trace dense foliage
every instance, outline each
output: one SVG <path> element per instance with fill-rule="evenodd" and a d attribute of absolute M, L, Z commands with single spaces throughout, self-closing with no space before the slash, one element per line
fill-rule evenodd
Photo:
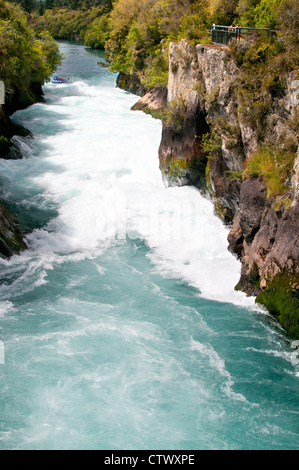
<path fill-rule="evenodd" d="M 102 0 L 10 0 L 19 3 L 26 12 L 30 12 L 29 20 L 37 34 L 47 30 L 55 39 L 82 39 L 87 46 L 106 49 L 106 54 L 112 70 L 128 73 L 136 72 L 145 86 L 166 86 L 168 71 L 168 45 L 170 41 L 185 38 L 194 43 L 210 43 L 209 31 L 213 23 L 227 25 L 240 23 L 244 27 L 253 27 L 277 29 L 297 47 L 298 41 L 298 0 Z"/>
<path fill-rule="evenodd" d="M 82 39 L 88 47 L 105 48 L 107 59 L 112 70 L 128 73 L 137 73 L 146 87 L 166 85 L 168 74 L 168 46 L 170 41 L 185 38 L 194 43 L 210 43 L 209 31 L 213 23 L 227 25 L 240 23 L 242 27 L 254 27 L 278 29 L 296 45 L 298 40 L 298 0 L 113 0 L 16 0 L 30 15 L 30 23 L 37 32 L 48 31 L 55 39 Z"/>
<path fill-rule="evenodd" d="M 26 17 L 24 13 L 18 6 L 7 3 L 0 0 L 0 80 L 4 83 L 5 93 L 5 108 L 9 113 L 19 108 L 33 103 L 41 89 L 41 85 L 48 79 L 60 62 L 61 58 L 56 42 L 52 39 L 48 33 L 44 31 L 38 38 L 28 25 Z M 9 139 L 10 135 L 14 130 L 10 129 L 13 124 L 7 121 L 5 126 L 3 122 L 5 114 L 0 104 L 0 117 L 1 121 L 0 138 L 0 153 L 5 151 L 9 146 Z"/>
<path fill-rule="evenodd" d="M 7 1 L 20 4 L 21 6 L 28 15 L 28 19 L 31 26 L 38 34 L 43 31 L 48 31 L 54 39 L 77 39 L 84 40 L 86 31 L 93 25 L 96 34 L 101 35 L 97 23 L 93 24 L 94 21 L 104 15 L 112 9 L 112 0 L 7 0 Z M 99 43 L 99 39 L 95 38 L 92 42 L 92 47 L 104 47 L 104 43 Z M 92 36 L 94 38 L 94 31 Z"/>
<path fill-rule="evenodd" d="M 85 11 L 93 7 L 101 6 L 105 6 L 110 9 L 112 8 L 112 0 L 7 0 L 18 4 L 27 12 L 37 11 L 42 14 L 49 9 L 64 8 L 70 10 L 81 10 Z"/>
<path fill-rule="evenodd" d="M 192 43 L 206 43 L 210 42 L 209 32 L 213 23 L 227 25 L 240 23 L 244 27 L 275 28 L 279 30 L 284 37 L 293 42 L 295 48 L 298 44 L 298 0 L 138 0 L 115 0 L 111 13 L 107 13 L 102 27 L 97 19 L 89 28 L 89 38 L 88 45 L 95 47 L 104 44 L 108 60 L 112 70 L 131 73 L 137 72 L 145 86 L 162 86 L 167 84 L 168 62 L 168 45 L 170 41 L 185 38 Z"/>
<path fill-rule="evenodd" d="M 30 91 L 33 85 L 42 83 L 49 78 L 51 74 L 60 62 L 61 57 L 57 45 L 47 32 L 44 32 L 37 38 L 32 30 L 28 25 L 26 17 L 22 10 L 18 7 L 0 0 L 0 79 L 5 83 L 6 98 L 18 91 L 23 99 L 30 99 Z"/>
<path fill-rule="evenodd" d="M 189 0 L 164 0 L 160 1 L 154 0 L 131 1 L 117 0 L 110 15 L 110 23 L 111 31 L 109 39 L 106 44 L 107 59 L 111 65 L 112 70 L 119 70 L 130 73 L 137 72 L 145 86 L 162 86 L 167 84 L 168 62 L 168 45 L 170 41 L 185 37 L 191 40 L 200 40 L 204 43 L 209 39 L 206 32 L 209 27 L 209 16 L 205 0 L 193 2 Z"/>
<path fill-rule="evenodd" d="M 43 15 L 39 15 L 38 12 L 32 12 L 29 21 L 34 30 L 39 34 L 43 31 L 48 31 L 54 39 L 67 39 L 72 40 L 77 39 L 84 40 L 86 32 L 90 27 L 94 20 L 102 17 L 103 13 L 102 7 L 93 7 L 85 11 L 63 8 L 47 9 Z M 98 47 L 95 41 L 94 47 Z"/>

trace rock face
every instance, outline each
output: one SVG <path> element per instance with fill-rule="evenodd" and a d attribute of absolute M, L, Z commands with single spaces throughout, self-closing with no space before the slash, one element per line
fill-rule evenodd
<path fill-rule="evenodd" d="M 15 153 L 14 155 L 10 154 L 11 143 L 11 139 L 14 135 L 18 135 L 23 136 L 30 135 L 30 132 L 24 128 L 12 122 L 9 118 L 8 114 L 3 109 L 0 104 L 0 158 L 10 159 L 11 158 L 22 158 Z"/>
<path fill-rule="evenodd" d="M 140 110 L 144 112 L 152 115 L 153 117 L 161 119 L 162 118 L 162 114 L 164 110 L 167 105 L 167 88 L 152 88 L 145 93 L 138 101 L 137 103 L 132 106 L 132 110 Z"/>
<path fill-rule="evenodd" d="M 291 301 L 286 297 L 284 305 L 289 304 L 297 319 L 297 335 L 299 335 L 299 283 L 299 210 L 298 206 L 299 184 L 299 149 L 288 183 L 288 191 L 282 196 L 269 195 L 263 177 L 246 177 L 246 165 L 261 146 L 261 135 L 256 124 L 243 118 L 239 110 L 236 86 L 236 79 L 240 72 L 235 63 L 229 56 L 225 47 L 206 45 L 190 46 L 187 41 L 183 40 L 179 43 L 170 43 L 168 96 L 159 155 L 161 170 L 167 185 L 193 184 L 208 197 L 212 198 L 217 213 L 231 228 L 228 238 L 229 248 L 242 262 L 241 278 L 236 288 L 253 295 L 269 291 L 273 279 L 286 275 L 289 281 L 287 292 Z M 284 150 L 287 139 L 296 142 L 296 133 L 286 123 L 296 116 L 296 100 L 292 99 L 294 75 L 290 74 L 287 80 L 287 88 L 281 96 L 274 100 L 267 115 L 267 133 L 265 141 Z M 264 302 L 271 312 L 279 317 L 281 310 L 280 299 L 270 305 Z M 204 135 L 209 135 L 210 155 L 203 146 Z M 216 130 L 221 141 L 213 140 L 212 129 Z M 281 323 L 287 328 L 288 320 Z"/>
<path fill-rule="evenodd" d="M 190 184 L 194 185 L 217 201 L 217 210 L 225 222 L 230 222 L 233 218 L 238 207 L 240 183 L 237 178 L 226 178 L 227 172 L 242 172 L 246 153 L 241 136 L 241 130 L 236 117 L 235 106 L 235 101 L 232 97 L 231 90 L 237 70 L 234 62 L 225 60 L 226 51 L 217 46 L 207 46 L 199 45 L 192 47 L 184 39 L 179 43 L 170 43 L 170 57 L 168 93 L 168 107 L 173 109 L 173 115 L 181 102 L 185 107 L 184 118 L 180 129 L 174 128 L 170 120 L 163 126 L 162 139 L 159 151 L 160 165 L 161 170 L 168 184 Z M 208 133 L 211 127 L 211 122 L 217 122 L 221 120 L 226 122 L 226 128 L 222 135 L 222 148 L 215 148 L 212 158 L 208 161 L 201 144 L 202 136 Z M 173 169 L 173 162 L 176 162 L 176 167 L 183 167 L 178 176 Z M 182 161 L 191 162 L 187 167 L 182 165 Z"/>
<path fill-rule="evenodd" d="M 137 74 L 128 75 L 122 72 L 118 76 L 116 81 L 116 85 L 120 88 L 140 96 L 140 99 L 132 106 L 132 110 L 140 110 L 144 112 L 152 115 L 153 117 L 161 119 L 163 110 L 167 107 L 167 88 L 159 87 L 161 88 L 156 88 L 146 89 L 142 84 Z"/>
<path fill-rule="evenodd" d="M 242 276 L 238 288 L 257 295 L 261 289 L 266 288 L 268 281 L 273 279 L 276 275 L 286 272 L 290 275 L 295 275 L 298 271 L 299 249 L 299 205 L 295 204 L 287 210 L 275 210 L 271 202 L 267 200 L 265 183 L 260 179 L 247 179 L 242 183 L 240 198 L 240 209 L 228 237 L 230 249 L 239 256 L 243 263 L 242 270 Z"/>
<path fill-rule="evenodd" d="M 12 113 L 27 105 L 20 102 L 18 94 L 16 92 L 4 106 L 0 105 L 0 158 L 11 159 L 15 159 L 22 158 L 22 155 L 10 151 L 12 146 L 11 139 L 14 135 L 25 136 L 31 135 L 27 129 L 12 122 L 9 117 Z M 9 257 L 27 248 L 16 220 L 12 213 L 0 202 L 0 256 L 5 257 Z M 42 93 L 41 85 L 36 85 L 32 90 L 35 94 L 36 99 L 42 99 L 41 95 Z"/>
<path fill-rule="evenodd" d="M 120 72 L 117 77 L 116 84 L 116 86 L 137 95 L 142 96 L 144 95 L 146 91 L 142 84 L 141 83 L 137 74 L 135 73 L 131 75 Z"/>
<path fill-rule="evenodd" d="M 5 257 L 9 257 L 27 248 L 26 244 L 23 240 L 21 232 L 18 227 L 12 215 L 8 209 L 4 207 L 2 203 L 0 203 L 0 255 Z"/>

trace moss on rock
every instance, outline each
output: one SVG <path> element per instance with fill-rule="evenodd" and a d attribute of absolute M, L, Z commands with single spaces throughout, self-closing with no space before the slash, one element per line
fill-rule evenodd
<path fill-rule="evenodd" d="M 275 316 L 279 322 L 290 336 L 295 339 L 299 339 L 299 274 L 289 275 L 291 274 L 286 273 L 276 275 L 272 281 L 268 282 L 266 289 L 257 296 L 256 301 L 257 303 L 262 304 L 267 308 L 269 312 Z"/>

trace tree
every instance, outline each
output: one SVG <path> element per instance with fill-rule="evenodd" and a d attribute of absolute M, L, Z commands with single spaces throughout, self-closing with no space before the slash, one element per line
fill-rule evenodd
<path fill-rule="evenodd" d="M 41 85 L 48 79 L 59 63 L 61 59 L 58 46 L 52 38 L 47 34 L 37 39 L 33 31 L 29 26 L 25 15 L 19 6 L 4 2 L 0 0 L 0 78 L 4 81 L 8 102 L 13 98 L 17 98 L 22 105 L 29 104 L 34 100 L 33 90 L 37 84 Z"/>
<path fill-rule="evenodd" d="M 261 0 L 259 4 L 255 7 L 254 12 L 254 16 L 255 26 L 261 28 L 266 28 L 275 29 L 278 23 L 279 19 L 279 11 L 283 0 Z"/>
<path fill-rule="evenodd" d="M 225 25 L 229 25 L 233 23 L 233 22 L 238 16 L 237 12 L 238 0 L 210 0 L 210 14 L 213 21 L 217 24 Z"/>

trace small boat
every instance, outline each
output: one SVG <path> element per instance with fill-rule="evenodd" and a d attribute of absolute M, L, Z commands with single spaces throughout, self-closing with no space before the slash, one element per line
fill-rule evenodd
<path fill-rule="evenodd" d="M 71 80 L 67 79 L 61 77 L 55 76 L 52 79 L 52 83 L 60 84 L 65 83 L 70 83 L 70 81 Z"/>

